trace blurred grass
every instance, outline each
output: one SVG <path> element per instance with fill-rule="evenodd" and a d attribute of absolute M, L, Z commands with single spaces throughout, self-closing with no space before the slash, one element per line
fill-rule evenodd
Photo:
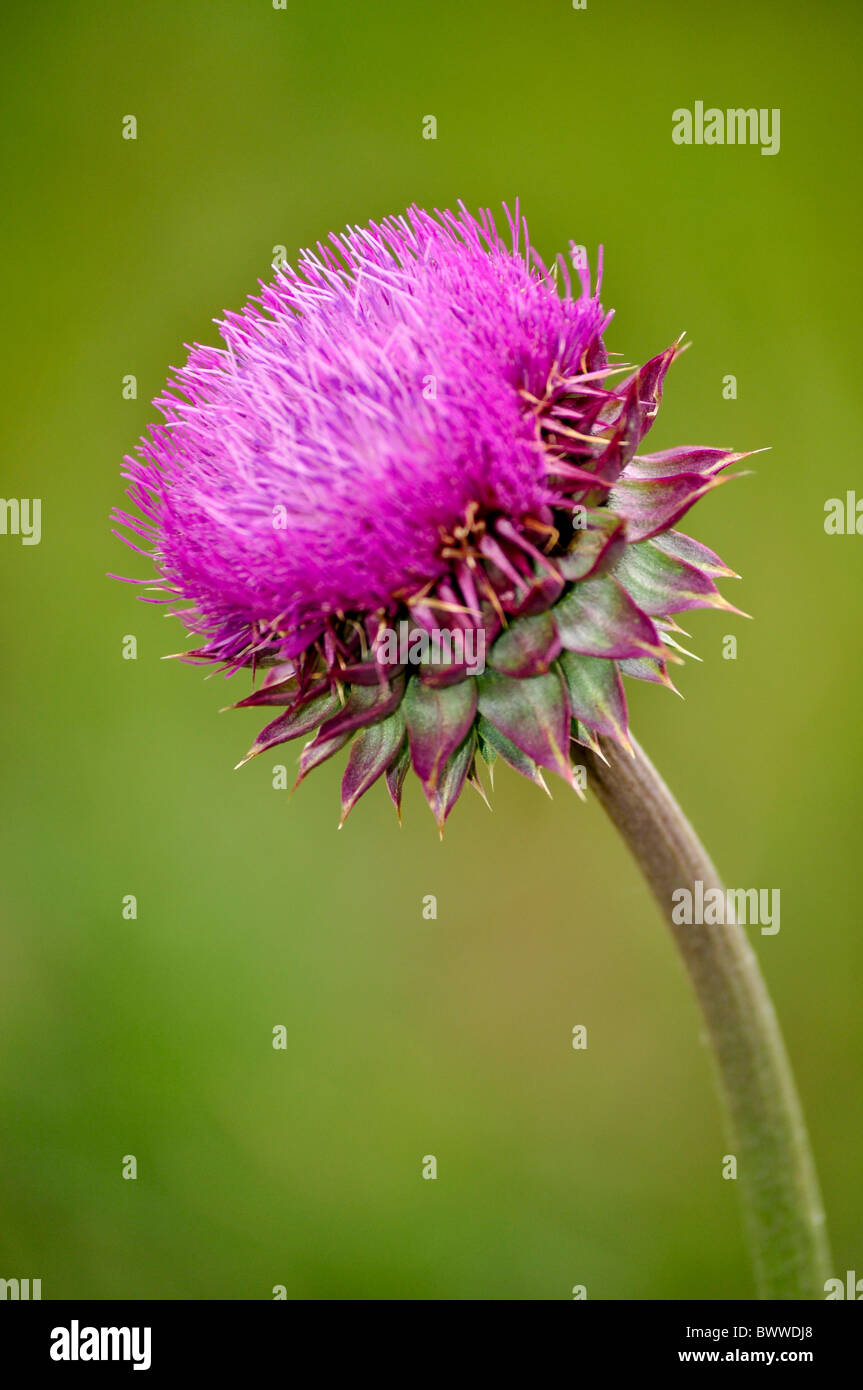
<path fill-rule="evenodd" d="M 3 495 L 43 497 L 43 543 L 31 548 L 0 537 L 4 604 L 2 1013 L 2 1275 L 42 1277 L 45 1297 L 266 1298 L 279 1282 L 296 1298 L 565 1298 L 578 1282 L 595 1298 L 751 1296 L 733 1184 L 720 1180 L 724 1140 L 696 1012 L 645 891 L 602 815 L 556 788 L 553 805 L 503 771 L 492 814 L 465 797 L 442 844 L 414 789 L 399 832 L 383 793 L 373 792 L 336 834 L 338 767 L 325 767 L 293 798 L 270 787 L 271 763 L 230 771 L 256 728 L 249 714 L 218 715 L 225 687 L 160 657 L 182 646 L 181 630 L 104 573 L 146 571 L 110 537 L 107 516 L 120 497 L 119 462 L 151 419 L 150 401 L 190 340 L 214 338 L 212 319 L 251 293 L 280 242 L 290 255 L 331 228 L 420 204 L 494 204 L 518 194 L 544 256 L 575 240 L 606 252 L 605 302 L 618 308 L 608 344 L 639 361 L 687 329 L 695 345 L 671 373 L 655 447 L 693 441 L 773 449 L 698 509 L 691 527 L 745 576 L 727 591 L 756 621 L 701 614 L 690 625 L 702 663 L 680 673 L 684 703 L 650 687 L 630 692 L 635 726 L 733 884 L 781 888 L 782 932 L 756 941 L 797 1068 L 827 1198 L 837 1273 L 860 1266 L 861 1235 L 859 838 L 861 542 L 823 534 L 823 501 L 855 486 L 860 407 L 856 383 L 860 193 L 845 157 L 857 144 L 858 7 L 733 2 L 717 7 L 539 3 L 366 9 L 325 3 L 278 13 L 267 4 L 109 6 L 100 0 L 83 11 L 53 3 L 8 15 L 2 125 L 14 137 L 6 172 Z M 782 152 L 673 146 L 670 111 L 693 102 L 782 108 Z M 425 1153 L 438 1156 L 438 1182 L 420 1180 Z M 587 1052 L 569 1046 L 574 1023 L 588 1025 Z M 724 633 L 738 635 L 738 660 L 720 659 Z M 121 118 L 137 115 L 138 141 L 120 140 Z M 138 636 L 139 660 L 120 659 L 125 633 Z M 438 895 L 438 922 L 420 917 L 425 893 Z M 121 377 L 137 374 L 138 400 L 121 399 Z M 119 1177 L 126 1153 L 139 1160 L 137 1183 Z M 121 919 L 125 893 L 138 895 L 138 920 Z M 739 399 L 722 400 L 722 377 L 737 375 Z M 419 136 L 426 113 L 439 120 L 435 143 Z M 289 1031 L 286 1052 L 270 1047 L 278 1023 Z"/>

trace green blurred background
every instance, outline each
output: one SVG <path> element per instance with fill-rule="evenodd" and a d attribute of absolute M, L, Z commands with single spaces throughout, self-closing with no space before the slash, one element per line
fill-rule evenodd
<path fill-rule="evenodd" d="M 685 703 L 652 686 L 630 690 L 634 729 L 679 795 L 732 885 L 781 888 L 782 932 L 754 940 L 783 1024 L 811 1127 L 840 1275 L 863 1266 L 859 866 L 861 539 L 824 535 L 823 504 L 859 479 L 859 188 L 851 167 L 861 136 L 856 90 L 861 28 L 856 3 L 608 3 L 382 4 L 98 3 L 48 4 L 6 15 L 4 305 L 3 495 L 43 498 L 42 544 L 2 536 L 3 885 L 0 1276 L 42 1277 L 44 1298 L 269 1298 L 280 1283 L 291 1298 L 558 1299 L 585 1283 L 590 1298 L 725 1298 L 754 1295 L 708 1055 L 679 964 L 634 866 L 595 803 L 582 806 L 559 783 L 552 803 L 503 769 L 492 815 L 469 793 L 454 812 L 443 845 L 413 786 L 401 832 L 379 787 L 337 834 L 339 766 L 326 766 L 294 797 L 271 786 L 273 756 L 232 772 L 261 720 L 217 711 L 248 688 L 160 658 L 183 647 L 182 628 L 104 574 L 148 569 L 109 535 L 109 509 L 121 500 L 120 462 L 154 415 L 149 403 L 191 340 L 215 341 L 214 316 L 240 306 L 282 243 L 290 254 L 334 228 L 420 205 L 492 204 L 520 195 L 535 244 L 549 258 L 572 238 L 606 254 L 605 303 L 618 309 L 608 346 L 640 362 L 687 329 L 695 346 L 671 372 L 654 444 L 773 445 L 750 476 L 701 503 L 690 527 L 745 576 L 725 589 L 756 621 L 705 613 L 687 623 L 702 661 L 679 673 Z M 671 111 L 704 105 L 782 108 L 781 152 L 673 145 Z M 588 1026 L 588 1051 L 571 1050 L 571 1029 Z M 722 660 L 724 634 L 738 635 L 738 660 Z M 438 921 L 421 918 L 423 895 L 437 895 Z M 425 1154 L 438 1157 L 438 1181 L 420 1178 Z M 137 142 L 120 138 L 124 115 L 137 116 Z M 137 921 L 121 917 L 123 895 L 137 895 Z M 121 659 L 124 635 L 137 636 L 138 660 Z M 438 140 L 421 138 L 424 115 L 437 116 Z M 121 397 L 127 373 L 138 376 L 138 400 Z M 726 374 L 738 377 L 738 400 L 721 396 Z M 120 1176 L 127 1154 L 138 1159 L 137 1181 Z M 272 1049 L 277 1024 L 287 1028 L 287 1050 Z"/>

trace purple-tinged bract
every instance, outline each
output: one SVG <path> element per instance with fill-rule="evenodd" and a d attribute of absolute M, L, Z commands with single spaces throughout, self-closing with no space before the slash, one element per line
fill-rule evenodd
<path fill-rule="evenodd" d="M 577 248 L 570 248 L 580 290 L 576 294 L 563 257 L 550 274 L 531 248 L 517 209 L 505 240 L 490 216 L 410 209 L 405 216 L 334 235 L 261 287 L 261 295 L 220 324 L 224 348 L 195 346 L 157 404 L 164 417 L 128 460 L 129 497 L 143 516 L 118 512 L 115 519 L 150 543 L 163 590 L 186 603 L 183 619 L 201 641 L 190 658 L 267 670 L 261 687 L 239 704 L 282 708 L 251 753 L 305 736 L 299 776 L 350 743 L 343 788 L 343 814 L 382 775 L 398 807 L 405 773 L 412 763 L 441 826 L 467 779 L 477 785 L 476 758 L 503 759 L 539 783 L 546 768 L 572 781 L 573 742 L 595 747 L 599 733 L 628 742 L 622 674 L 670 685 L 665 663 L 678 659 L 673 614 L 694 607 L 728 608 L 713 579 L 732 574 L 712 552 L 671 528 L 741 454 L 698 446 L 640 455 L 677 343 L 636 371 L 610 364 L 602 337 L 608 322 Z"/>

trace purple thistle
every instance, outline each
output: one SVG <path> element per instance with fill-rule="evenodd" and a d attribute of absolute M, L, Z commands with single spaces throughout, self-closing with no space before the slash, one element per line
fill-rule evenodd
<path fill-rule="evenodd" d="M 130 498 L 145 518 L 118 511 L 116 520 L 150 543 L 163 591 L 184 601 L 183 620 L 203 641 L 190 657 L 235 669 L 269 667 L 261 687 L 239 704 L 282 707 L 248 756 L 305 735 L 299 777 L 350 743 L 342 815 L 382 775 L 398 807 L 406 768 L 412 764 L 441 826 L 467 779 L 477 785 L 476 758 L 503 759 L 542 785 L 542 768 L 572 780 L 572 742 L 595 749 L 602 734 L 629 745 L 621 674 L 671 685 L 665 663 L 678 660 L 674 613 L 697 607 L 729 608 L 713 581 L 732 574 L 712 552 L 671 528 L 742 454 L 696 446 L 639 456 L 635 451 L 654 420 L 677 343 L 635 372 L 609 364 L 602 336 L 609 322 L 573 245 L 581 292 L 575 295 L 563 257 L 551 275 L 533 251 L 517 207 L 505 241 L 489 214 L 409 212 L 329 238 L 220 324 L 224 348 L 195 346 L 157 404 L 164 417 L 126 462 Z M 433 643 L 417 642 L 418 663 L 389 637 L 402 625 Z M 463 654 L 488 651 L 484 673 Z"/>

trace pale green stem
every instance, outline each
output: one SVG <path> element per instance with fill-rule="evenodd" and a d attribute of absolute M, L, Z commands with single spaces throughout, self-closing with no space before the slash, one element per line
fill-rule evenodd
<path fill-rule="evenodd" d="M 583 756 L 591 786 L 636 859 L 667 922 L 695 990 L 708 1033 L 731 1126 L 731 1137 L 760 1298 L 771 1299 L 824 1299 L 824 1281 L 829 1275 L 829 1254 L 824 1215 L 801 1107 L 776 1016 L 754 953 L 741 925 L 679 925 L 671 922 L 674 889 L 693 889 L 699 879 L 705 891 L 724 887 L 710 859 L 668 788 L 637 743 L 632 758 L 608 739 L 600 742 L 608 764 L 590 753 Z"/>

